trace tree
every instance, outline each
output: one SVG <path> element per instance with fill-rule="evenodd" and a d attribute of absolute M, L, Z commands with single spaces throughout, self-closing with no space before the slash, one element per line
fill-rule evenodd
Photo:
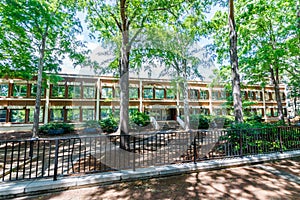
<path fill-rule="evenodd" d="M 29 1 L 21 0 L 7 0 L 0 3 L 1 11 L 0 23 L 2 28 L 0 43 L 5 45 L 1 46 L 0 54 L 2 75 L 11 73 L 16 76 L 20 76 L 29 78 L 37 74 L 37 89 L 34 116 L 33 129 L 33 137 L 37 137 L 39 126 L 39 117 L 41 102 L 41 91 L 43 76 L 45 76 L 44 72 L 56 72 L 60 70 L 60 65 L 67 54 L 73 60 L 75 65 L 80 63 L 84 60 L 83 51 L 83 43 L 74 39 L 82 30 L 79 19 L 76 16 L 76 2 L 65 0 L 33 0 Z"/>
<path fill-rule="evenodd" d="M 240 71 L 244 74 L 243 79 L 248 81 L 248 83 L 260 83 L 263 87 L 267 84 L 272 83 L 274 87 L 279 117 L 280 121 L 284 121 L 283 109 L 279 89 L 279 85 L 282 79 L 281 78 L 288 69 L 292 68 L 297 70 L 297 66 L 295 57 L 299 54 L 299 42 L 295 42 L 294 38 L 298 30 L 295 23 L 296 19 L 296 2 L 291 0 L 286 1 L 280 0 L 276 0 L 265 1 L 267 0 L 253 1 L 244 0 L 235 2 L 236 12 L 237 30 L 239 37 L 237 41 L 238 45 Z M 223 13 L 217 12 L 213 21 L 213 26 L 219 28 L 218 35 L 215 35 L 215 39 L 217 40 L 218 52 L 223 60 L 226 56 L 224 53 L 224 47 L 222 47 L 222 39 L 224 23 L 222 21 Z M 221 22 L 216 21 L 221 19 Z"/>
<path fill-rule="evenodd" d="M 167 0 L 159 0 L 161 1 L 153 0 L 144 1 L 136 0 L 122 0 L 112 1 L 106 0 L 102 1 L 90 0 L 83 0 L 81 5 L 87 9 L 87 20 L 90 28 L 93 33 L 97 34 L 99 42 L 109 42 L 114 41 L 116 44 L 117 52 L 116 57 L 118 65 L 120 80 L 120 123 L 119 128 L 121 136 L 129 133 L 129 116 L 128 112 L 129 100 L 129 65 L 132 58 L 132 47 L 138 37 L 143 31 L 156 27 L 157 24 L 169 24 L 179 19 L 181 13 L 191 8 L 190 1 L 178 0 L 171 1 Z M 129 149 L 128 142 L 121 141 L 121 147 L 125 149 Z"/>
<path fill-rule="evenodd" d="M 160 74 L 160 76 L 168 75 L 174 78 L 178 86 L 175 90 L 182 90 L 184 102 L 184 115 L 185 129 L 190 130 L 189 98 L 188 80 L 198 79 L 202 79 L 200 68 L 200 66 L 208 68 L 213 65 L 212 58 L 208 55 L 203 47 L 199 46 L 200 44 L 196 42 L 200 37 L 199 29 L 194 27 L 200 26 L 200 16 L 190 15 L 183 22 L 178 24 L 177 27 L 161 27 L 154 30 L 148 37 L 149 45 L 144 52 L 151 66 L 159 65 L 164 67 Z"/>
<path fill-rule="evenodd" d="M 242 102 L 241 98 L 240 83 L 240 78 L 238 66 L 237 42 L 237 34 L 235 21 L 234 16 L 234 5 L 233 0 L 229 0 L 229 17 L 230 47 L 230 59 L 232 75 L 232 91 L 233 101 L 234 111 L 235 121 L 238 123 L 242 123 L 243 121 Z"/>

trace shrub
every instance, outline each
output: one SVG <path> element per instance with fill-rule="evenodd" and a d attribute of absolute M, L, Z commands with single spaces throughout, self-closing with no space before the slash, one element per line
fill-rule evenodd
<path fill-rule="evenodd" d="M 133 113 L 130 116 L 130 120 L 134 123 L 139 126 L 147 126 L 150 122 L 150 118 L 147 114 L 137 111 Z"/>
<path fill-rule="evenodd" d="M 46 124 L 40 127 L 40 133 L 47 134 L 55 134 L 66 133 L 70 133 L 70 132 L 74 131 L 74 125 L 66 123 L 50 123 Z M 57 130 L 61 130 L 62 131 L 57 131 Z"/>
<path fill-rule="evenodd" d="M 108 133 L 112 133 L 116 131 L 118 127 L 118 120 L 111 115 L 108 116 L 110 117 L 100 120 L 100 125 L 102 129 L 102 131 Z"/>

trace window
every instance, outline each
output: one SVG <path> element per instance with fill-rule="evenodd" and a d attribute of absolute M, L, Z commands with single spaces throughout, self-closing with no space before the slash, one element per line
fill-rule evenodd
<path fill-rule="evenodd" d="M 37 85 L 36 84 L 32 84 L 31 87 L 30 95 L 32 96 L 36 96 L 37 92 Z M 42 86 L 41 93 L 42 98 L 43 97 L 45 93 L 44 89 Z"/>
<path fill-rule="evenodd" d="M 10 110 L 10 122 L 20 123 L 24 123 L 25 121 L 25 110 L 21 109 L 23 110 L 20 109 L 16 110 L 18 109 L 14 109 Z"/>
<path fill-rule="evenodd" d="M 263 92 L 258 92 L 257 97 L 256 95 L 257 100 L 262 101 L 263 99 Z"/>
<path fill-rule="evenodd" d="M 155 98 L 158 99 L 164 99 L 164 89 L 155 89 Z"/>
<path fill-rule="evenodd" d="M 212 91 L 212 99 L 214 100 L 218 100 L 219 98 L 219 92 L 217 91 Z"/>
<path fill-rule="evenodd" d="M 113 96 L 113 88 L 109 87 L 104 87 L 102 88 L 101 97 L 104 98 L 112 98 Z"/>
<path fill-rule="evenodd" d="M 170 89 L 167 89 L 166 95 L 167 99 L 174 99 L 175 97 L 174 91 Z"/>
<path fill-rule="evenodd" d="M 153 97 L 153 89 L 151 88 L 144 88 L 144 98 L 147 99 L 152 99 Z"/>
<path fill-rule="evenodd" d="M 273 109 L 273 116 L 276 117 L 278 116 L 278 109 L 274 108 Z"/>
<path fill-rule="evenodd" d="M 27 85 L 23 84 L 14 84 L 13 87 L 13 96 L 18 97 L 26 97 L 27 95 Z"/>
<path fill-rule="evenodd" d="M 82 120 L 85 121 L 94 120 L 95 119 L 94 114 L 94 109 L 82 109 Z"/>
<path fill-rule="evenodd" d="M 208 91 L 206 90 L 201 90 L 200 93 L 200 99 L 204 100 L 207 99 L 208 99 Z"/>
<path fill-rule="evenodd" d="M 0 122 L 6 122 L 7 110 L 0 110 Z"/>
<path fill-rule="evenodd" d="M 129 88 L 129 98 L 132 99 L 138 99 L 138 88 Z"/>
<path fill-rule="evenodd" d="M 80 121 L 80 109 L 69 109 L 67 112 L 67 120 L 70 121 Z"/>
<path fill-rule="evenodd" d="M 248 94 L 249 99 L 252 100 L 256 100 L 256 92 L 254 91 L 249 91 Z"/>
<path fill-rule="evenodd" d="M 197 100 L 198 98 L 198 90 L 194 89 L 191 89 L 190 92 L 190 99 Z"/>
<path fill-rule="evenodd" d="M 64 121 L 64 109 L 51 109 L 50 112 L 50 121 Z"/>
<path fill-rule="evenodd" d="M 8 91 L 9 89 L 8 84 L 0 84 L 0 96 L 8 96 Z"/>
<path fill-rule="evenodd" d="M 91 86 L 84 86 L 83 89 L 83 97 L 86 98 L 95 98 L 95 87 Z"/>
<path fill-rule="evenodd" d="M 52 90 L 52 97 L 63 98 L 65 97 L 65 86 L 63 85 L 53 85 Z"/>
<path fill-rule="evenodd" d="M 120 89 L 121 88 L 117 87 L 115 89 L 115 98 L 120 98 Z"/>
<path fill-rule="evenodd" d="M 285 95 L 284 93 L 280 93 L 282 94 L 280 95 L 282 100 L 286 100 Z"/>
<path fill-rule="evenodd" d="M 68 86 L 68 98 L 80 98 L 81 96 L 81 86 Z"/>
<path fill-rule="evenodd" d="M 112 109 L 110 108 L 101 108 L 101 119 L 103 119 L 108 118 L 111 113 L 112 115 Z"/>
<path fill-rule="evenodd" d="M 33 122 L 34 120 L 34 108 L 30 108 L 29 111 L 29 122 Z M 39 122 L 43 122 L 43 115 L 44 111 L 43 113 L 43 108 L 40 108 L 39 121 Z"/>

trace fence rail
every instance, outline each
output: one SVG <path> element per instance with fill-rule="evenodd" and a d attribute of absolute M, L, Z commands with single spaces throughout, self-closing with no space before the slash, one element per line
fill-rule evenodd
<path fill-rule="evenodd" d="M 113 171 L 123 169 L 130 169 L 169 164 L 185 162 L 195 162 L 203 160 L 249 155 L 264 154 L 274 152 L 280 152 L 300 149 L 300 127 L 278 127 L 276 128 L 253 129 L 241 130 L 203 130 L 180 132 L 173 131 L 151 133 L 147 134 L 125 135 L 101 135 L 90 137 L 84 137 L 52 139 L 18 140 L 0 141 L 0 178 L 4 181 L 18 180 L 35 178 L 52 177 L 55 181 L 58 176 L 70 175 L 76 173 L 84 173 Z"/>

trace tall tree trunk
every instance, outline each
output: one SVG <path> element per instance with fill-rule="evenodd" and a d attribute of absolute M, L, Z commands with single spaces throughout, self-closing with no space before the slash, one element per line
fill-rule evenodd
<path fill-rule="evenodd" d="M 40 107 L 41 105 L 41 100 L 42 82 L 42 77 L 44 61 L 45 48 L 46 44 L 46 40 L 47 34 L 44 34 L 42 40 L 41 49 L 40 47 L 39 53 L 40 57 L 38 67 L 37 87 L 36 97 L 34 114 L 33 125 L 32 134 L 32 138 L 36 138 L 38 137 L 39 125 Z"/>
<path fill-rule="evenodd" d="M 274 69 L 272 65 L 270 65 L 270 68 L 271 78 L 274 85 L 275 95 L 276 100 L 277 104 L 278 116 L 279 120 L 283 122 L 284 124 L 284 119 L 282 103 L 280 95 L 279 80 L 279 76 L 278 67 L 277 67 L 274 72 Z"/>
<path fill-rule="evenodd" d="M 126 5 L 126 0 L 122 0 L 120 4 L 121 17 L 122 23 L 122 37 L 121 56 L 119 65 L 120 75 L 120 121 L 119 128 L 121 136 L 120 147 L 125 150 L 129 149 L 129 138 L 123 135 L 128 135 L 129 133 L 129 59 L 130 55 L 129 36 L 129 25 L 127 20 L 125 3 Z"/>
<path fill-rule="evenodd" d="M 234 109 L 235 122 L 239 123 L 243 123 L 243 119 L 242 104 L 240 86 L 240 77 L 238 67 L 237 45 L 237 35 L 235 22 L 234 15 L 234 7 L 233 0 L 229 0 L 229 21 L 230 41 L 230 60 L 231 64 L 232 82 L 233 101 Z"/>
<path fill-rule="evenodd" d="M 183 87 L 184 103 L 184 118 L 185 126 L 185 130 L 189 130 L 190 128 L 190 121 L 189 106 L 189 102 L 188 85 L 187 75 L 186 66 L 187 68 L 186 63 L 186 59 L 183 64 L 184 70 L 184 75 L 183 73 L 184 80 Z"/>

